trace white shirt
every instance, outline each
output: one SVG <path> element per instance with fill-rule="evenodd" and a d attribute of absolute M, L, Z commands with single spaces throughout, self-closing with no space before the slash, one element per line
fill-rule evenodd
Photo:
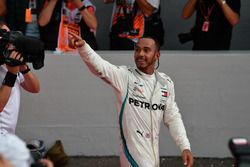
<path fill-rule="evenodd" d="M 15 132 L 18 117 L 20 105 L 20 82 L 21 84 L 24 80 L 23 75 L 20 73 L 19 73 L 16 80 L 14 87 L 12 88 L 10 97 L 6 105 L 3 110 L 3 111 L 0 112 L 0 135 L 3 134 L 9 133 L 14 134 Z M 0 85 L 2 85 L 3 79 L 4 79 L 7 72 L 6 66 L 2 65 L 0 67 Z"/>

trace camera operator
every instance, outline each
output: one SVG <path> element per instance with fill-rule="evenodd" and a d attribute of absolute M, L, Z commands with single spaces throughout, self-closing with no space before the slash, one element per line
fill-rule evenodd
<path fill-rule="evenodd" d="M 193 50 L 229 50 L 231 41 L 232 33 L 233 26 L 234 26 L 239 22 L 240 18 L 240 10 L 241 4 L 240 0 L 188 0 L 187 4 L 184 7 L 182 14 L 183 19 L 189 19 L 196 10 L 196 18 L 192 33 L 193 37 Z"/>
<path fill-rule="evenodd" d="M 0 120 L 1 118 L 0 127 L 0 136 L 4 135 L 9 133 L 14 134 L 18 117 L 20 104 L 20 92 L 21 94 L 20 87 L 21 87 L 25 90 L 32 93 L 38 93 L 40 90 L 40 86 L 38 78 L 31 72 L 28 65 L 23 61 L 24 59 L 21 54 L 13 50 L 9 53 L 8 59 L 12 61 L 18 62 L 23 65 L 13 66 L 5 62 L 4 58 L 2 53 L 0 53 Z M 1 29 L 5 27 L 3 24 L 1 27 Z M 10 45 L 7 49 L 11 49 Z"/>

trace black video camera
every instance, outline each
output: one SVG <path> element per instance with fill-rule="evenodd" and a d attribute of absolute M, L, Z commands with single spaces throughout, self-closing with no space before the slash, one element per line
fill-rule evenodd
<path fill-rule="evenodd" d="M 234 156 L 235 160 L 235 167 L 249 167 L 250 165 L 250 147 L 249 143 L 247 139 L 242 137 L 238 137 L 236 138 L 232 138 L 229 140 L 229 144 L 228 144 L 232 154 Z"/>
<path fill-rule="evenodd" d="M 182 45 L 183 44 L 190 41 L 194 40 L 194 38 L 195 28 L 192 28 L 190 32 L 186 33 L 182 33 L 178 34 L 179 41 Z"/>
<path fill-rule="evenodd" d="M 193 40 L 193 36 L 192 33 L 188 32 L 190 33 L 182 33 L 178 34 L 179 41 L 182 45 L 183 44 L 192 40 Z"/>
<path fill-rule="evenodd" d="M 44 43 L 39 40 L 35 38 L 25 36 L 19 31 L 8 31 L 4 29 L 0 29 L 0 61 L 1 63 L 5 63 L 9 65 L 14 66 L 22 65 L 23 64 L 18 61 L 14 59 L 9 58 L 9 54 L 14 50 L 18 52 L 23 56 L 24 60 L 23 62 L 27 62 L 32 63 L 34 69 L 38 70 L 44 66 L 44 59 L 45 55 L 44 50 Z M 14 47 L 13 50 L 9 50 L 8 47 L 10 44 Z"/>

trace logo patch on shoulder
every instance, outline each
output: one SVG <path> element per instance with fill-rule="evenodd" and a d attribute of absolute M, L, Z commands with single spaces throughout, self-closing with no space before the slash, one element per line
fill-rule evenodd
<path fill-rule="evenodd" d="M 168 92 L 167 91 L 163 91 L 162 89 L 161 93 L 162 91 L 162 97 L 168 97 Z"/>
<path fill-rule="evenodd" d="M 166 84 L 165 86 L 161 88 L 162 97 L 168 97 L 169 93 L 168 92 Z"/>

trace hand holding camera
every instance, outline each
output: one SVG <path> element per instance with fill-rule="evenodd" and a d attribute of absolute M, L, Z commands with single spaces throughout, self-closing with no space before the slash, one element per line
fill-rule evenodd
<path fill-rule="evenodd" d="M 45 57 L 44 48 L 44 44 L 39 40 L 35 38 L 29 37 L 24 36 L 21 32 L 17 31 L 8 31 L 4 29 L 0 29 L 0 62 L 6 64 L 10 66 L 18 66 L 23 65 L 27 62 L 31 62 L 34 68 L 35 69 L 39 69 L 43 67 L 44 65 L 44 55 Z"/>
<path fill-rule="evenodd" d="M 10 52 L 6 58 L 5 61 L 6 66 L 9 72 L 14 73 L 12 74 L 17 74 L 20 70 L 20 65 L 24 64 L 23 60 L 25 59 L 21 56 L 21 54 L 13 50 L 14 51 L 8 51 Z"/>

